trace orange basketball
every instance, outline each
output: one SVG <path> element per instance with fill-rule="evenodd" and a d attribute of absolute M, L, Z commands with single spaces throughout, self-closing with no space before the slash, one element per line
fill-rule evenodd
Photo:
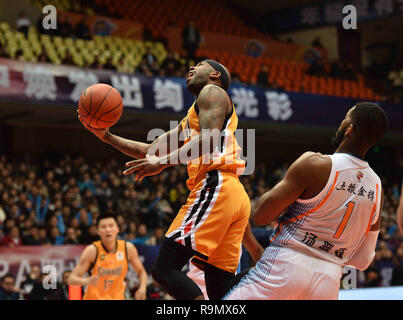
<path fill-rule="evenodd" d="M 80 98 L 78 107 L 79 111 L 79 114 L 90 127 L 97 128 L 108 128 L 114 125 L 121 117 L 123 110 L 123 102 L 120 93 L 110 85 L 99 83 L 100 84 L 95 84 L 87 88 L 82 94 Z"/>

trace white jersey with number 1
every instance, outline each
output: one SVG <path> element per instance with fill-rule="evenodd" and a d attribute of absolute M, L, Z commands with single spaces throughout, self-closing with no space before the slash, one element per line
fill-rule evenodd
<path fill-rule="evenodd" d="M 377 220 L 380 213 L 381 195 L 381 180 L 365 161 L 351 155 L 343 153 L 336 153 L 328 156 L 332 159 L 332 169 L 326 185 L 320 193 L 313 198 L 305 200 L 299 199 L 292 204 L 278 219 L 279 225 L 271 237 L 269 246 L 265 251 L 257 264 L 225 298 L 229 299 L 265 298 L 282 299 L 337 299 L 340 278 L 342 274 L 342 268 L 360 247 L 371 227 Z"/>

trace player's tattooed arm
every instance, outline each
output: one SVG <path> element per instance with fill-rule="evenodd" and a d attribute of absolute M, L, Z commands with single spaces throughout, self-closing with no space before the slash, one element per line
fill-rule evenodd
<path fill-rule="evenodd" d="M 210 129 L 208 130 L 216 129 L 220 131 L 223 125 L 227 111 L 228 107 L 230 103 L 228 96 L 223 89 L 215 85 L 206 85 L 201 91 L 198 97 L 196 102 L 199 109 L 199 124 L 200 130 L 205 129 Z"/>
<path fill-rule="evenodd" d="M 196 101 L 199 111 L 199 125 L 200 133 L 192 138 L 189 142 L 178 150 L 178 154 L 174 153 L 169 154 L 163 160 L 170 164 L 172 159 L 179 159 L 179 162 L 182 163 L 181 159 L 193 160 L 207 153 L 211 153 L 218 146 L 221 130 L 223 126 L 228 109 L 231 104 L 228 96 L 223 89 L 215 85 L 206 85 L 201 91 Z M 192 151 L 197 149 L 197 152 Z"/>
<path fill-rule="evenodd" d="M 224 90 L 214 85 L 208 85 L 203 88 L 198 97 L 197 102 L 199 109 L 199 122 L 200 134 L 195 136 L 186 144 L 164 156 L 150 156 L 144 159 L 136 160 L 126 163 L 127 170 L 123 171 L 125 175 L 133 173 L 136 173 L 135 181 L 141 181 L 144 177 L 157 174 L 167 167 L 179 164 L 185 164 L 189 161 L 196 159 L 208 152 L 212 152 L 219 142 L 220 132 L 224 122 L 226 114 L 230 105 L 230 99 Z"/>

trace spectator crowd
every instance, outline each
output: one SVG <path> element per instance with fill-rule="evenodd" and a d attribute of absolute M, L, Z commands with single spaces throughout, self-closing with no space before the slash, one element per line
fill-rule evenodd
<path fill-rule="evenodd" d="M 12 162 L 3 155 L 0 159 L 0 246 L 14 247 L 35 245 L 44 246 L 55 246 L 67 244 L 89 244 L 98 239 L 95 222 L 100 212 L 108 212 L 116 214 L 120 230 L 119 237 L 135 244 L 155 245 L 159 244 L 167 228 L 181 206 L 186 200 L 188 193 L 185 181 L 187 176 L 185 165 L 164 170 L 161 174 L 145 178 L 141 184 L 135 184 L 132 178 L 122 174 L 122 167 L 113 159 L 107 163 L 88 163 L 81 157 L 64 156 L 58 160 L 45 159 L 41 164 L 33 165 L 22 162 Z M 403 238 L 396 225 L 396 209 L 398 204 L 400 188 L 397 184 L 391 185 L 383 178 L 385 194 L 384 207 L 382 213 L 382 226 L 374 261 L 368 271 L 360 272 L 359 287 L 369 287 L 403 285 Z M 277 183 L 284 175 L 287 168 L 286 163 L 270 170 L 260 163 L 252 175 L 240 177 L 242 182 L 251 200 L 252 208 L 262 194 Z M 276 226 L 275 222 L 265 228 L 253 228 L 258 239 L 265 247 L 269 236 Z M 12 280 L 9 274 L 2 282 L 2 290 L 0 296 L 11 298 L 12 295 L 5 293 Z M 28 283 L 32 288 L 35 282 Z"/>

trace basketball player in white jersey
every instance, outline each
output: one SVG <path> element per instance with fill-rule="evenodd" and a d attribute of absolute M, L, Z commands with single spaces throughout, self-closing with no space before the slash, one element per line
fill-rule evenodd
<path fill-rule="evenodd" d="M 381 180 L 363 159 L 370 148 L 384 136 L 389 123 L 385 112 L 375 104 L 367 102 L 360 102 L 350 109 L 340 126 L 334 139 L 337 149 L 333 155 L 323 155 L 319 153 L 306 152 L 290 166 L 283 180 L 260 198 L 253 214 L 254 221 L 260 225 L 266 225 L 278 218 L 278 226 L 270 239 L 270 244 L 266 249 L 258 263 L 226 294 L 225 299 L 337 299 L 343 266 L 352 266 L 360 270 L 365 270 L 373 260 L 380 227 L 380 215 L 383 199 Z"/>
<path fill-rule="evenodd" d="M 253 266 L 259 260 L 264 250 L 255 237 L 252 232 L 250 223 L 247 224 L 243 238 L 242 244 L 248 252 L 252 260 Z M 205 300 L 210 300 L 207 293 L 204 272 L 198 268 L 189 261 L 189 270 L 186 275 L 195 282 L 202 292 Z M 237 274 L 241 271 L 240 266 L 240 262 L 242 254 L 242 251 L 241 251 L 238 268 L 236 274 Z M 235 283 L 237 280 L 234 279 Z M 239 249 L 242 250 L 242 248 Z"/>

